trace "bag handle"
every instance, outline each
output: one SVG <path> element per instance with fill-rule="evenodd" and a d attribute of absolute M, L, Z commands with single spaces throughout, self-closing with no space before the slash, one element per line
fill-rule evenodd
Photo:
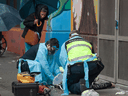
<path fill-rule="evenodd" d="M 37 27 L 39 27 L 43 24 L 42 23 L 40 20 L 40 25 L 37 24 Z M 36 19 L 36 16 L 33 17 Z"/>

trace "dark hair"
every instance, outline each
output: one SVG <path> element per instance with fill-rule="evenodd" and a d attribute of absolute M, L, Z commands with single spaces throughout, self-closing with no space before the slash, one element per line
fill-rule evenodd
<path fill-rule="evenodd" d="M 49 11 L 45 8 L 42 8 L 41 11 L 45 12 Z"/>
<path fill-rule="evenodd" d="M 71 38 L 71 34 L 75 33 L 79 34 L 80 33 L 76 30 L 72 30 L 69 35 Z M 73 37 L 76 36 L 75 34 Z"/>
<path fill-rule="evenodd" d="M 53 46 L 57 46 L 55 47 L 59 48 L 59 41 L 55 38 L 51 38 L 50 40 L 46 42 L 46 46 L 48 44 L 50 44 L 51 48 Z"/>
<path fill-rule="evenodd" d="M 43 20 L 47 20 L 48 19 L 48 15 L 49 11 L 47 6 L 43 4 L 37 4 L 36 7 L 35 11 L 35 15 L 37 19 L 41 19 L 40 16 L 40 12 L 42 11 L 47 12 L 45 19 L 44 17 Z"/>

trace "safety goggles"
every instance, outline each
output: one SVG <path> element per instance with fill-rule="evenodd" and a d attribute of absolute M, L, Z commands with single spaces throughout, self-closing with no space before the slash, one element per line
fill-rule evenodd
<path fill-rule="evenodd" d="M 57 46 L 52 46 L 51 49 L 54 50 L 58 50 L 60 48 L 55 47 Z"/>

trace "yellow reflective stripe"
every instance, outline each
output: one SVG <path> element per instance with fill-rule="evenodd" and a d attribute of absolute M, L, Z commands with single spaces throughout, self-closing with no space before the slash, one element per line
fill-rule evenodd
<path fill-rule="evenodd" d="M 87 45 L 83 44 L 76 44 L 78 45 L 74 45 L 69 48 L 68 48 L 67 52 L 68 52 L 72 49 L 79 46 L 85 46 L 89 48 L 91 51 L 91 47 Z"/>
<path fill-rule="evenodd" d="M 72 42 L 66 45 L 68 50 L 71 46 L 79 44 L 84 44 L 89 46 L 92 47 L 91 44 L 85 41 L 76 41 Z"/>
<path fill-rule="evenodd" d="M 87 55 L 79 57 L 77 57 L 70 60 L 72 61 L 76 61 L 81 59 L 93 57 L 92 55 Z"/>

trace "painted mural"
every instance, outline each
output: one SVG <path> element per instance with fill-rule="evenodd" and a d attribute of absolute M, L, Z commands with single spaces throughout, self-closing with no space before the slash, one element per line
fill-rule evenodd
<path fill-rule="evenodd" d="M 97 13 L 98 15 L 97 11 L 97 7 L 98 1 L 96 0 L 73 0 L 73 26 L 74 24 L 73 29 L 75 29 L 80 31 L 80 33 L 85 34 L 97 34 L 97 29 L 96 31 L 97 27 L 97 21 L 96 23 L 97 19 Z"/>
<path fill-rule="evenodd" d="M 70 7 L 70 2 L 71 2 L 70 0 L 60 0 L 58 1 L 58 10 L 57 10 L 51 14 L 50 15 L 48 20 L 48 28 L 50 32 L 50 30 L 54 30 L 54 29 L 52 29 L 52 26 L 51 26 L 51 20 L 52 20 L 52 18 L 54 18 L 54 17 L 59 17 L 59 18 L 56 19 L 56 21 L 54 21 L 55 25 L 58 26 L 56 25 L 56 21 L 58 22 L 58 21 L 61 21 L 59 20 L 60 17 L 62 20 L 64 17 L 62 17 L 62 13 L 66 11 L 67 14 L 69 14 L 69 13 L 67 13 L 72 8 Z M 62 30 L 62 29 L 59 29 L 57 28 L 56 30 Z M 66 16 L 65 18 L 69 18 Z M 65 24 L 63 24 L 63 27 Z M 65 14 L 63 14 L 64 16 Z M 64 28 L 63 30 L 65 30 Z M 53 28 L 55 28 L 53 27 Z M 61 15 L 60 14 L 61 14 Z M 59 15 L 60 15 L 60 16 Z M 70 15 L 69 15 L 70 16 Z M 53 25 L 53 24 L 52 24 Z"/>
<path fill-rule="evenodd" d="M 73 17 L 73 29 L 78 30 L 83 38 L 87 40 L 92 43 L 94 47 L 94 51 L 97 52 L 97 31 L 98 25 L 97 27 L 98 23 L 98 0 L 72 0 L 73 2 L 73 7 L 72 9 L 73 15 L 72 19 Z"/>
<path fill-rule="evenodd" d="M 50 1 L 52 1 L 48 4 L 51 5 L 55 8 L 54 11 L 51 7 L 49 7 L 50 9 L 48 10 L 53 10 L 49 15 L 49 17 L 48 21 L 45 22 L 44 27 L 42 34 L 43 38 L 42 43 L 50 39 L 48 38 L 53 38 L 53 37 L 57 38 L 60 42 L 60 46 L 62 45 L 64 41 L 65 41 L 69 38 L 69 34 L 71 30 L 75 29 L 80 31 L 81 34 L 88 35 L 97 35 L 97 31 L 98 15 L 98 0 L 35 0 L 37 1 L 43 1 L 47 6 L 47 2 Z M 25 2 L 30 1 L 28 0 L 20 0 L 20 7 L 22 7 Z M 22 31 L 24 27 L 22 23 L 21 26 Z M 96 41 L 96 40 L 92 38 L 92 40 Z M 1 0 L 3 1 L 5 0 Z M 40 2 L 36 2 L 38 3 Z M 58 53 L 59 55 L 59 52 Z"/>
<path fill-rule="evenodd" d="M 74 29 L 79 30 L 79 32 L 85 35 L 87 35 L 86 37 L 83 37 L 86 39 L 95 44 L 93 45 L 96 46 L 97 46 L 96 38 L 90 37 L 88 37 L 88 35 L 95 35 L 96 37 L 97 33 L 98 13 L 97 8 L 98 1 L 96 0 L 59 0 L 58 4 L 57 4 L 58 6 L 56 11 L 49 15 L 49 18 L 47 22 L 47 26 L 46 30 L 47 30 L 45 37 L 45 41 L 49 40 L 49 38 L 57 38 L 59 40 L 60 44 L 60 46 L 67 40 L 69 39 L 69 35 L 70 31 Z M 60 51 L 60 49 L 57 53 L 58 56 Z M 97 50 L 95 46 L 95 51 Z M 71 19 L 73 19 L 73 23 L 72 21 Z M 72 7 L 71 5 L 72 3 Z M 74 15 L 71 15 L 72 14 Z"/>
<path fill-rule="evenodd" d="M 51 4 L 54 4 L 57 8 L 57 10 L 50 14 L 49 17 L 48 21 L 46 22 L 47 24 L 46 28 L 43 29 L 46 30 L 47 30 L 45 35 L 45 41 L 46 41 L 50 38 L 54 36 L 55 33 L 60 34 L 57 32 L 62 32 L 60 33 L 61 35 L 63 31 L 65 35 L 69 32 L 74 29 L 81 31 L 79 32 L 86 35 L 91 34 L 95 34 L 96 36 L 97 32 L 98 15 L 98 6 L 97 8 L 98 4 L 98 0 L 55 0 L 55 2 L 52 1 Z M 73 5 L 71 7 L 71 1 Z M 61 37 L 57 35 L 55 35 L 58 37 Z M 73 16 L 70 15 L 73 14 Z M 69 37 L 64 37 L 67 38 Z M 21 0 L 23 1 L 25 0 Z M 73 22 L 72 20 L 73 18 Z M 73 25 L 73 29 L 72 27 Z M 74 24 L 71 24 L 72 23 Z"/>
<path fill-rule="evenodd" d="M 47 26 L 46 31 L 47 31 L 45 35 L 45 41 L 48 41 L 50 37 L 51 38 L 57 38 L 59 41 L 60 47 L 56 54 L 56 58 L 59 58 L 59 54 L 60 52 L 61 46 L 63 43 L 64 42 L 67 40 L 68 40 L 70 31 L 71 31 L 71 0 L 59 0 L 58 5 L 57 3 L 58 9 L 56 11 L 49 15 L 49 18 L 47 22 Z"/>

